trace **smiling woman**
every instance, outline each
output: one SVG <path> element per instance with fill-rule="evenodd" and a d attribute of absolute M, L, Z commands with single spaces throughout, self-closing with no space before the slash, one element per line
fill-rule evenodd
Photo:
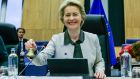
<path fill-rule="evenodd" d="M 63 22 L 67 27 L 69 30 L 79 29 L 80 31 L 80 28 L 82 20 L 81 15 L 78 8 L 74 6 L 68 6 L 70 7 L 66 7 L 64 13 L 65 11 L 64 15 L 64 19 Z"/>
<path fill-rule="evenodd" d="M 51 39 L 47 45 L 44 50 L 43 50 L 34 58 L 33 63 L 34 64 L 38 66 L 41 66 L 47 64 L 47 59 L 50 58 L 57 58 L 61 59 L 70 58 L 84 58 L 88 60 L 88 65 L 89 75 L 91 78 L 95 76 L 97 78 L 105 79 L 106 77 L 106 75 L 104 73 L 105 68 L 104 59 L 102 58 L 101 49 L 98 38 L 96 34 L 94 34 L 81 30 L 81 26 L 83 23 L 85 19 L 86 14 L 82 5 L 83 4 L 78 1 L 80 0 L 64 0 L 64 1 L 61 5 L 59 10 L 60 12 L 60 19 L 62 22 L 67 28 L 68 29 L 64 32 L 53 35 Z M 26 48 L 27 50 L 31 48 L 36 49 L 36 46 L 35 41 L 34 41 L 31 39 L 25 43 Z M 95 71 L 94 73 L 92 69 L 94 65 L 95 67 Z"/>

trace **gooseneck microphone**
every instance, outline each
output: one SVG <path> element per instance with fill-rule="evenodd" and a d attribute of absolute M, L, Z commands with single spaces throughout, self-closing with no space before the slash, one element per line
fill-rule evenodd
<path fill-rule="evenodd" d="M 21 70 L 18 75 L 20 76 L 25 70 L 32 62 L 34 59 L 34 57 L 35 59 L 37 55 L 38 57 L 38 55 L 47 45 L 46 41 L 38 52 L 38 50 L 34 51 L 38 53 L 31 59 L 33 60 L 29 60 L 31 61 L 24 67 L 25 68 Z"/>

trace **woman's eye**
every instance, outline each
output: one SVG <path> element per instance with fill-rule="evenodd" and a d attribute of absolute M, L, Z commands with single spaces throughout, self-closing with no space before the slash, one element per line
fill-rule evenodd
<path fill-rule="evenodd" d="M 68 14 L 64 16 L 68 17 L 71 15 Z"/>

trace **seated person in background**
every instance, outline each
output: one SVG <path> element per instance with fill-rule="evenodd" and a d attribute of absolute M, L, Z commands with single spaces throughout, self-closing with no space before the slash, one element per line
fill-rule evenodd
<path fill-rule="evenodd" d="M 27 40 L 29 39 L 24 38 L 25 32 L 26 32 L 24 28 L 19 28 L 17 29 L 17 33 L 19 40 L 19 45 L 18 49 L 19 51 L 17 52 L 25 51 L 25 42 L 29 41 Z"/>
<path fill-rule="evenodd" d="M 119 54 L 121 56 L 127 48 L 129 54 L 130 54 L 132 58 L 135 58 L 135 56 L 132 51 L 132 46 L 133 48 L 132 44 L 131 44 L 124 46 Z"/>
<path fill-rule="evenodd" d="M 138 42 L 132 44 L 132 51 L 136 59 L 136 61 L 140 61 L 140 41 L 136 41 Z"/>
<path fill-rule="evenodd" d="M 135 61 L 140 61 L 140 41 L 138 41 L 132 44 L 130 44 L 124 47 L 119 54 L 120 54 L 120 56 L 125 52 L 123 51 L 127 49 L 129 54 L 133 57 L 131 58 L 135 58 L 137 60 Z"/>
<path fill-rule="evenodd" d="M 137 41 L 136 43 L 125 45 L 127 46 L 124 46 L 119 54 L 120 56 L 125 52 L 123 51 L 128 50 L 128 52 L 131 56 L 133 58 L 137 60 L 135 61 L 140 61 L 140 41 Z M 118 64 L 117 64 L 113 67 L 120 70 L 120 57 L 118 57 Z"/>
<path fill-rule="evenodd" d="M 83 25 L 85 18 L 86 14 L 85 13 L 84 8 L 81 3 L 77 0 L 64 0 L 60 7 L 60 18 L 62 22 L 67 28 L 67 29 L 65 32 L 57 34 L 52 36 L 52 38 L 49 42 L 46 48 L 40 52 L 37 56 L 37 57 L 34 58 L 33 63 L 36 65 L 41 66 L 47 64 L 47 59 L 50 58 L 54 57 L 55 58 L 84 58 L 88 59 L 89 71 L 89 76 L 92 78 L 94 75 L 96 78 L 105 79 L 106 77 L 106 75 L 104 73 L 105 68 L 105 64 L 103 59 L 102 57 L 101 50 L 98 38 L 96 34 L 89 33 L 81 30 L 81 26 Z M 36 51 L 36 46 L 35 42 L 31 39 L 25 43 L 26 49 L 34 48 Z M 92 67 L 95 66 L 95 73 L 93 72 Z"/>
<path fill-rule="evenodd" d="M 5 46 L 3 40 L 1 36 L 0 37 L 0 66 L 3 66 L 1 65 L 6 66 L 7 66 L 8 56 L 8 54 Z"/>
<path fill-rule="evenodd" d="M 29 41 L 28 40 L 24 38 L 25 30 L 24 28 L 19 28 L 17 29 L 17 33 L 19 40 L 18 49 L 17 50 L 17 54 L 19 58 L 19 63 L 20 61 L 19 66 L 19 73 L 25 66 L 24 62 L 25 48 L 25 42 Z M 21 74 L 24 75 L 24 72 Z"/>

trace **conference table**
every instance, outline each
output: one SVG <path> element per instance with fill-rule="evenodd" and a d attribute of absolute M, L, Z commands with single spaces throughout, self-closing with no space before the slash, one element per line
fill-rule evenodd
<path fill-rule="evenodd" d="M 17 79 L 83 79 L 82 76 L 68 76 L 66 77 L 62 76 L 18 76 Z M 123 79 L 120 77 L 108 77 L 105 79 Z M 9 79 L 8 76 L 0 76 L 0 79 Z M 140 78 L 131 78 L 127 77 L 129 78 L 124 78 L 127 79 L 140 79 Z"/>

